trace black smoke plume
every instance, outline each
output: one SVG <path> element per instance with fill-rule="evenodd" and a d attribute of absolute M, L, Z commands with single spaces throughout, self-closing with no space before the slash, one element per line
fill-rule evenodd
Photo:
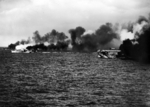
<path fill-rule="evenodd" d="M 53 51 L 66 51 L 68 47 L 68 43 L 61 42 L 57 42 L 56 46 L 55 44 L 52 44 L 45 46 L 43 43 L 34 45 L 32 46 L 28 46 L 26 49 L 32 52 L 40 52 Z"/>
<path fill-rule="evenodd" d="M 150 21 L 149 19 L 142 16 L 142 17 L 139 18 L 136 23 L 141 24 L 143 23 L 141 22 L 147 23 L 142 27 L 141 31 L 136 32 L 136 36 L 138 36 L 138 38 L 134 38 L 133 40 L 129 40 L 129 39 L 123 41 L 123 43 L 120 47 L 120 49 L 122 53 L 123 54 L 124 54 L 126 58 L 131 58 L 138 61 L 143 62 L 150 62 Z"/>
<path fill-rule="evenodd" d="M 20 42 L 18 40 L 17 42 L 13 44 L 12 42 L 9 46 L 8 44 L 8 48 L 10 48 L 8 49 L 15 50 L 16 46 L 20 44 Z"/>
<path fill-rule="evenodd" d="M 94 32 L 96 33 L 89 34 L 85 34 L 84 36 L 85 29 L 81 27 L 78 27 L 74 29 L 70 29 L 69 32 L 71 35 L 71 39 L 74 52 L 75 51 L 89 51 L 87 52 L 95 51 L 100 48 L 106 47 L 106 44 L 107 45 L 114 39 L 118 39 L 118 40 L 120 39 L 117 33 L 116 34 L 113 28 L 114 26 L 110 23 L 106 23 L 105 25 L 99 26 L 101 27 Z M 112 46 L 107 46 L 107 47 L 111 47 Z"/>
<path fill-rule="evenodd" d="M 96 34 L 98 42 L 100 45 L 104 45 L 108 43 L 113 39 L 119 39 L 119 37 L 117 33 L 115 33 L 115 31 L 113 29 L 113 25 L 110 23 L 106 23 L 106 24 L 101 26 L 97 31 L 96 29 Z"/>
<path fill-rule="evenodd" d="M 56 44 L 58 42 L 65 42 L 65 39 L 69 38 L 62 32 L 57 32 L 54 28 L 51 32 L 47 33 L 43 36 L 40 35 L 38 31 L 36 31 L 34 32 L 34 36 L 32 37 L 33 41 L 37 44 L 45 43 L 46 42 L 50 44 Z"/>
<path fill-rule="evenodd" d="M 84 28 L 79 26 L 80 27 L 78 27 L 74 29 L 70 29 L 69 32 L 71 35 L 71 39 L 72 43 L 71 43 L 73 47 L 72 50 L 79 51 L 81 51 L 83 47 L 81 43 L 81 36 L 85 31 L 85 29 Z"/>

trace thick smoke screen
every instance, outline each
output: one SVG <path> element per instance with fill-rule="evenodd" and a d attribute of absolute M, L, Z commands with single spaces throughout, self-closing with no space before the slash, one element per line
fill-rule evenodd
<path fill-rule="evenodd" d="M 69 44 L 69 40 L 66 39 L 68 38 L 63 32 L 59 32 L 54 29 L 51 32 L 47 33 L 43 36 L 40 35 L 39 31 L 35 31 L 33 34 L 32 41 L 29 37 L 28 40 L 17 41 L 16 43 L 12 44 L 11 43 L 8 47 L 12 50 L 22 50 L 20 51 L 29 50 L 35 52 L 38 50 L 43 51 L 57 50 L 58 51 L 63 50 L 67 50 Z"/>
<path fill-rule="evenodd" d="M 71 40 L 69 40 L 67 36 L 63 32 L 59 32 L 54 29 L 51 32 L 47 33 L 43 36 L 42 37 L 38 31 L 35 31 L 33 34 L 32 40 L 25 40 L 21 42 L 19 41 L 14 44 L 10 44 L 9 47 L 9 48 L 14 49 L 20 45 L 31 44 L 37 45 L 35 49 L 40 45 L 38 44 L 44 44 L 47 48 L 51 49 L 52 47 L 57 50 L 59 50 L 60 47 L 64 47 L 65 45 L 65 50 L 67 46 L 68 50 L 70 47 L 69 47 L 71 44 L 71 49 L 72 51 L 85 52 L 93 52 L 98 50 L 99 49 L 108 49 L 113 47 L 114 48 L 119 48 L 119 47 L 121 43 L 120 37 L 118 32 L 117 32 L 119 24 L 118 26 L 115 25 L 114 27 L 111 23 L 107 23 L 102 25 L 98 28 L 98 29 L 92 32 L 90 32 L 86 31 L 86 29 L 80 26 L 79 26 L 74 29 L 70 29 L 69 31 L 71 38 Z M 33 45 L 31 45 L 31 47 L 27 49 L 31 49 L 32 46 L 33 48 Z M 20 46 L 18 47 L 22 47 L 24 46 Z M 29 45 L 25 45 L 27 46 Z"/>
<path fill-rule="evenodd" d="M 93 33 L 88 33 L 90 34 L 86 33 L 84 35 L 85 29 L 82 27 L 78 27 L 74 29 L 70 29 L 69 32 L 71 36 L 72 46 L 73 44 L 73 50 L 76 51 L 88 51 L 88 52 L 92 51 L 96 51 L 97 49 L 112 48 L 113 46 L 118 47 L 119 47 L 120 43 L 120 39 L 119 35 L 115 32 L 114 27 L 111 23 L 107 23 L 101 26 Z M 119 42 L 119 45 L 117 46 L 114 44 L 118 44 Z M 113 41 L 115 39 L 118 41 Z M 113 45 L 110 45 L 110 41 L 111 43 Z"/>
<path fill-rule="evenodd" d="M 36 31 L 34 32 L 34 36 L 32 38 L 33 40 L 36 44 L 43 43 L 56 44 L 58 42 L 62 42 L 66 41 L 64 40 L 68 38 L 63 32 L 59 32 L 54 29 L 50 32 L 48 33 L 47 33 L 43 36 L 40 35 L 38 31 Z"/>
<path fill-rule="evenodd" d="M 117 33 L 115 33 L 115 32 L 112 27 L 113 27 L 111 23 L 105 23 L 107 24 L 103 25 L 97 30 L 96 31 L 95 33 L 99 44 L 102 45 L 104 45 L 108 43 L 113 39 L 115 39 L 113 38 L 119 39 L 119 37 Z"/>
<path fill-rule="evenodd" d="M 27 49 L 35 50 L 39 48 L 44 47 L 44 51 L 53 50 L 58 50 L 60 51 L 64 49 L 67 50 L 75 51 L 80 52 L 94 52 L 98 50 L 99 49 L 107 49 L 114 48 L 121 49 L 126 48 L 128 49 L 124 49 L 127 51 L 129 51 L 127 56 L 134 56 L 134 54 L 135 53 L 129 50 L 138 50 L 140 47 L 141 54 L 143 57 L 147 56 L 148 58 L 147 51 L 148 51 L 147 47 L 149 46 L 145 45 L 149 43 L 146 41 L 150 38 L 143 36 L 148 34 L 147 29 L 149 28 L 148 26 L 150 22 L 149 20 L 150 18 L 145 18 L 147 17 L 140 16 L 138 20 L 134 22 L 130 22 L 126 24 L 122 25 L 116 24 L 114 25 L 110 23 L 107 23 L 102 25 L 94 31 L 90 32 L 87 31 L 84 27 L 80 26 L 73 28 L 69 30 L 68 31 L 70 35 L 70 39 L 62 32 L 58 32 L 58 31 L 54 29 L 42 36 L 40 34 L 37 30 L 33 34 L 32 40 L 29 38 L 26 40 L 19 41 L 13 44 L 9 44 L 9 48 L 14 49 L 18 49 L 22 47 L 28 48 L 25 46 L 29 46 L 29 44 L 33 44 Z M 132 42 L 131 43 L 127 42 L 123 42 L 127 40 L 126 39 L 130 39 L 128 40 Z M 127 46 L 125 44 L 130 44 L 129 46 L 125 47 Z M 24 46 L 18 46 L 20 45 L 26 45 Z M 122 44 L 124 46 L 119 46 Z M 127 53 L 125 52 L 123 49 L 123 52 Z M 135 56 L 138 57 L 136 54 Z"/>
<path fill-rule="evenodd" d="M 132 31 L 134 31 L 134 38 L 130 40 L 131 39 L 124 40 L 121 46 L 120 47 L 120 48 L 122 52 L 127 58 L 131 58 L 138 61 L 143 62 L 150 62 L 150 19 L 142 16 L 134 23 Z"/>

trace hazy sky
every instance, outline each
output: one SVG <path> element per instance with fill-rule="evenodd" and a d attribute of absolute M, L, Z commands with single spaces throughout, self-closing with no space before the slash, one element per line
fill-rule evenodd
<path fill-rule="evenodd" d="M 140 15 L 147 16 L 150 11 L 150 0 L 0 0 L 0 46 L 8 46 L 8 44 L 16 42 L 18 40 L 27 39 L 29 36 L 32 37 L 34 31 L 38 30 L 42 36 L 43 35 L 49 32 L 53 29 L 56 29 L 57 31 L 64 32 L 68 35 L 68 30 L 75 27 L 80 26 L 84 27 L 87 30 L 95 30 L 99 28 L 99 26 L 107 22 L 116 23 L 123 23 L 131 21 L 135 21 Z"/>

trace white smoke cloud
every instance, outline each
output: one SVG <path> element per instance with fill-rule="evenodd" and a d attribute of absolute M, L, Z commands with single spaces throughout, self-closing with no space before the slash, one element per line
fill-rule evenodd
<path fill-rule="evenodd" d="M 126 39 L 131 39 L 129 40 L 134 39 L 140 38 L 138 36 L 140 35 L 137 35 L 137 33 L 140 34 L 143 32 L 144 31 L 142 31 L 144 26 L 148 24 L 147 22 L 143 21 L 140 23 L 134 23 L 133 25 L 133 29 L 132 30 L 134 31 L 130 32 L 132 31 L 128 31 L 127 27 L 126 29 L 124 28 L 120 28 L 119 31 L 120 29 L 119 34 L 120 36 L 122 41 Z"/>
<path fill-rule="evenodd" d="M 92 35 L 90 34 L 95 34 L 95 31 L 91 30 L 87 30 L 87 32 L 86 30 L 82 36 L 89 34 Z"/>
<path fill-rule="evenodd" d="M 44 42 L 45 47 L 46 46 L 49 46 L 51 44 L 48 42 Z"/>
<path fill-rule="evenodd" d="M 121 41 L 125 40 L 126 39 L 134 39 L 134 33 L 130 32 L 129 33 L 127 29 L 122 29 L 120 33 Z"/>
<path fill-rule="evenodd" d="M 25 44 L 23 45 L 21 44 L 16 46 L 16 50 L 18 50 L 22 51 L 27 50 L 25 49 L 29 46 L 33 46 L 35 44 Z"/>
<path fill-rule="evenodd" d="M 133 26 L 133 33 L 136 34 L 136 32 L 140 34 L 141 34 L 144 26 L 148 24 L 147 22 L 143 21 L 142 20 L 141 24 L 137 23 Z"/>

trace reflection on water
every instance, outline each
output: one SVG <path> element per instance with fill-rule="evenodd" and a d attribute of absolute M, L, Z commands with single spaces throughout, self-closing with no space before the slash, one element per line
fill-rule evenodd
<path fill-rule="evenodd" d="M 0 105 L 3 107 L 37 107 L 60 107 L 64 106 L 69 107 L 79 107 L 77 106 L 86 107 L 101 107 L 105 106 L 112 107 L 146 107 L 150 106 L 150 87 L 150 65 L 142 64 L 131 61 L 124 61 L 117 59 L 98 59 L 95 54 L 81 53 L 52 53 L 44 54 L 36 53 L 34 54 L 20 54 L 4 55 L 0 55 L 2 59 L 0 62 Z"/>

